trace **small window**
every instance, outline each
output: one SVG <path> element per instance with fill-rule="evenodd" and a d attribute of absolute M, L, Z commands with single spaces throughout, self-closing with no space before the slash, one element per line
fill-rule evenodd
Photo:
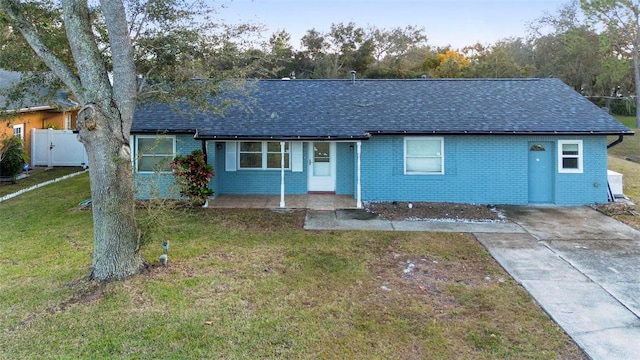
<path fill-rule="evenodd" d="M 238 157 L 239 169 L 281 169 L 281 161 L 282 155 L 281 153 L 280 142 L 240 142 L 239 145 Z M 290 169 L 290 144 L 285 142 L 285 152 L 284 156 L 285 164 L 285 169 Z"/>
<path fill-rule="evenodd" d="M 561 173 L 583 173 L 583 145 L 581 140 L 560 140 L 558 143 L 558 171 Z"/>
<path fill-rule="evenodd" d="M 175 156 L 175 138 L 170 136 L 165 137 L 145 136 L 138 136 L 136 139 L 136 152 L 137 156 L 136 163 L 136 168 L 138 172 L 170 172 L 171 170 L 170 163 Z"/>
<path fill-rule="evenodd" d="M 71 114 L 65 114 L 65 130 L 71 130 Z"/>
<path fill-rule="evenodd" d="M 24 141 L 24 129 L 25 125 L 23 124 L 16 124 L 18 125 L 13 125 L 13 135 L 20 138 L 20 139 Z"/>
<path fill-rule="evenodd" d="M 262 142 L 239 142 L 239 163 L 241 169 L 262 169 Z"/>
<path fill-rule="evenodd" d="M 410 138 L 405 138 L 404 154 L 405 168 L 405 174 L 444 174 L 443 138 L 421 137 L 414 137 Z"/>
<path fill-rule="evenodd" d="M 281 169 L 281 161 L 282 157 L 280 143 L 278 142 L 267 142 L 267 169 Z M 290 152 L 289 147 L 289 143 L 285 143 L 285 152 L 284 156 L 285 164 L 285 168 L 289 168 L 289 156 Z"/>

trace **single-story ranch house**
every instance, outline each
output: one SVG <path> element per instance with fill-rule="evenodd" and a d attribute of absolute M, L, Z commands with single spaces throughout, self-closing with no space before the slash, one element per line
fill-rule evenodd
<path fill-rule="evenodd" d="M 174 156 L 187 154 L 196 149 L 202 149 L 217 173 L 209 185 L 217 194 L 268 194 L 281 196 L 281 206 L 285 207 L 286 195 L 314 193 L 348 194 L 360 208 L 363 201 L 414 201 L 492 204 L 539 204 L 578 205 L 608 202 L 607 149 L 633 132 L 559 80 L 543 79 L 297 80 L 264 80 L 248 82 L 241 92 L 230 91 L 221 97 L 237 100 L 220 115 L 175 112 L 172 107 L 160 104 L 141 106 L 136 112 L 131 136 L 138 198 L 156 195 L 177 196 L 172 187 L 174 179 L 167 164 Z M 610 135 L 618 136 L 615 141 L 607 141 Z"/>

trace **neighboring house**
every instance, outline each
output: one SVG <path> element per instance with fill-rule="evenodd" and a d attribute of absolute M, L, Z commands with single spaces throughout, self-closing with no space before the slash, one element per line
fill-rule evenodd
<path fill-rule="evenodd" d="M 58 90 L 50 100 L 32 99 L 38 96 L 25 96 L 21 101 L 8 101 L 3 92 L 11 89 L 12 86 L 20 82 L 21 78 L 20 73 L 0 69 L 0 137 L 14 135 L 20 136 L 23 140 L 27 154 L 31 159 L 31 139 L 32 129 L 45 129 L 50 128 L 64 130 L 74 130 L 79 104 L 69 98 L 68 92 Z M 43 96 L 47 94 L 47 88 L 40 87 L 32 92 Z"/>
<path fill-rule="evenodd" d="M 217 194 L 303 194 L 315 192 L 352 195 L 358 207 L 365 201 L 415 201 L 493 204 L 539 204 L 578 205 L 607 202 L 607 136 L 614 135 L 619 140 L 634 133 L 558 79 L 422 79 L 410 80 L 271 80 L 249 83 L 242 94 L 228 93 L 223 97 L 237 100 L 239 105 L 228 107 L 223 116 L 180 113 L 165 105 L 148 105 L 136 110 L 132 132 L 132 145 L 138 198 L 156 194 L 175 196 L 170 188 L 174 181 L 166 162 L 177 155 L 203 148 L 216 172 L 209 186 Z"/>

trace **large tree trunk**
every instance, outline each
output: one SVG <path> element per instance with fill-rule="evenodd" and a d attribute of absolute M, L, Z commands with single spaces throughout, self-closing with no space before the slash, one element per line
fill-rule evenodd
<path fill-rule="evenodd" d="M 639 54 L 640 50 L 640 28 L 637 29 L 636 37 L 634 42 L 633 51 L 634 80 L 635 82 L 636 106 L 636 128 L 640 128 L 640 58 Z"/>
<path fill-rule="evenodd" d="M 138 251 L 138 240 L 134 216 L 135 206 L 133 190 L 133 178 L 128 139 L 112 135 L 109 124 L 119 124 L 121 119 L 113 119 L 109 117 L 118 116 L 117 112 L 107 113 L 94 106 L 85 106 L 78 117 L 79 139 L 84 143 L 88 156 L 92 200 L 94 235 L 94 250 L 91 277 L 103 281 L 120 280 L 140 272 L 146 263 Z"/>
<path fill-rule="evenodd" d="M 92 17 L 87 0 L 62 0 L 63 19 L 70 47 L 74 60 L 75 70 L 66 64 L 51 51 L 32 23 L 24 17 L 22 1 L 0 0 L 0 10 L 6 13 L 39 57 L 69 88 L 83 106 L 77 119 L 78 138 L 87 150 L 90 174 L 94 229 L 94 251 L 91 277 L 104 281 L 124 279 L 139 272 L 146 263 L 138 251 L 138 240 L 134 215 L 133 177 L 130 158 L 129 135 L 136 104 L 136 72 L 131 41 L 129 36 L 125 10 L 122 0 L 99 0 L 109 38 L 109 52 L 112 58 L 112 69 L 108 71 L 103 54 L 103 49 L 98 48 L 93 27 Z"/>

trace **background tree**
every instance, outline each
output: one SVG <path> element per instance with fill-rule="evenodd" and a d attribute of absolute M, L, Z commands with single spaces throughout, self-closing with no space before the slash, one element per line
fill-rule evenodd
<path fill-rule="evenodd" d="M 539 77 L 558 77 L 577 91 L 590 90 L 600 70 L 601 61 L 599 36 L 581 16 L 579 2 L 574 0 L 564 5 L 555 13 L 548 13 L 538 19 L 531 24 L 531 30 L 536 36 L 532 41 L 536 70 L 535 75 Z"/>
<path fill-rule="evenodd" d="M 621 40 L 619 31 L 614 28 L 606 28 L 600 35 L 600 52 L 601 58 L 600 71 L 597 75 L 595 84 L 592 88 L 592 95 L 607 97 L 619 97 L 619 95 L 626 97 L 631 93 L 634 93 L 635 85 L 633 73 L 633 59 L 632 50 Z"/>
<path fill-rule="evenodd" d="M 347 24 L 340 23 L 331 25 L 330 31 L 327 38 L 331 51 L 337 55 L 339 66 L 338 71 L 345 76 L 352 70 L 362 73 L 374 62 L 373 54 L 374 46 L 373 39 L 367 35 L 364 29 L 355 25 L 355 23 L 351 22 Z"/>
<path fill-rule="evenodd" d="M 368 28 L 368 36 L 373 40 L 374 46 L 372 55 L 375 59 L 374 63 L 370 65 L 366 72 L 365 76 L 372 78 L 411 78 L 421 76 L 421 64 L 423 60 L 428 54 L 430 50 L 426 44 L 427 38 L 424 33 L 424 29 L 409 25 L 404 28 L 398 27 L 387 30 L 374 27 Z M 416 55 L 420 58 L 416 60 Z"/>
<path fill-rule="evenodd" d="M 431 54 L 423 61 L 423 69 L 428 72 L 429 72 L 432 77 L 441 78 L 459 78 L 464 77 L 471 64 L 471 63 L 464 55 L 448 47 L 439 49 L 437 53 Z"/>
<path fill-rule="evenodd" d="M 559 78 L 579 92 L 585 88 L 589 88 L 593 85 L 600 70 L 601 61 L 599 35 L 585 26 L 581 26 L 559 33 L 555 33 L 542 36 L 534 40 L 534 47 L 536 71 L 537 77 L 546 77 L 553 76 Z"/>
<path fill-rule="evenodd" d="M 269 40 L 270 69 L 276 78 L 291 77 L 289 76 L 295 75 L 295 53 L 292 45 L 291 44 L 291 35 L 283 30 L 277 32 L 272 34 Z"/>
<path fill-rule="evenodd" d="M 525 46 L 520 38 L 508 39 L 501 40 L 491 45 L 483 45 L 479 43 L 463 49 L 464 52 L 469 59 L 471 64 L 466 76 L 476 78 L 512 78 L 531 77 L 535 70 L 534 65 L 525 61 L 525 57 L 520 56 Z"/>
<path fill-rule="evenodd" d="M 609 35 L 617 33 L 618 35 L 614 37 L 609 37 L 610 40 L 614 40 L 619 42 L 618 48 L 623 49 L 627 49 L 631 54 L 633 65 L 633 69 L 636 99 L 636 110 L 640 104 L 640 64 L 640 3 L 636 0 L 581 0 L 582 8 L 590 19 L 600 22 L 606 29 L 615 29 L 617 32 L 608 31 Z M 636 112 L 636 127 L 640 127 L 640 112 Z"/>

